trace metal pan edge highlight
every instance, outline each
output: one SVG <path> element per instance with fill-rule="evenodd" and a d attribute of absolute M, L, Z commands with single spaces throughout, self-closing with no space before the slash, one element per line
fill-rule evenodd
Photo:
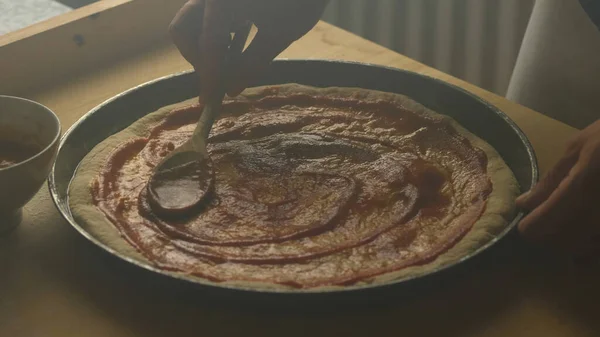
<path fill-rule="evenodd" d="M 96 113 L 100 113 L 115 102 L 134 93 L 138 93 L 155 84 L 168 81 L 173 81 L 185 76 L 191 76 L 194 71 L 186 71 L 169 75 L 152 80 L 134 87 L 110 98 L 95 107 L 84 115 L 68 129 L 62 137 L 59 144 L 57 160 L 54 164 L 48 179 L 48 186 L 53 201 L 64 219 L 78 232 L 85 238 L 108 253 L 134 265 L 155 273 L 206 287 L 216 287 L 221 289 L 259 293 L 280 294 L 316 294 L 354 292 L 376 288 L 386 288 L 392 286 L 396 286 L 433 275 L 449 269 L 466 261 L 488 249 L 509 233 L 517 224 L 524 215 L 520 210 L 515 217 L 502 232 L 493 239 L 469 254 L 458 260 L 425 274 L 403 278 L 380 284 L 367 284 L 331 289 L 281 289 L 271 290 L 248 287 L 243 287 L 189 278 L 182 274 L 170 273 L 123 255 L 98 240 L 78 224 L 73 218 L 68 205 L 68 193 L 70 182 L 78 168 L 78 164 L 71 175 L 64 192 L 59 190 L 57 172 L 57 167 L 65 154 L 65 146 L 74 132 Z M 414 76 L 439 85 L 444 86 L 485 106 L 489 111 L 494 113 L 504 121 L 516 135 L 522 143 L 529 159 L 531 179 L 530 186 L 523 186 L 529 188 L 538 180 L 539 176 L 537 161 L 532 145 L 517 125 L 504 113 L 490 103 L 464 89 L 432 77 L 400 69 L 382 66 L 356 62 L 321 60 L 312 59 L 308 60 L 293 60 L 281 59 L 273 62 L 273 67 L 287 67 L 291 68 L 304 65 L 332 66 L 342 66 L 368 68 L 375 70 L 382 70 L 397 73 L 399 78 L 403 76 Z M 108 137 L 112 134 L 105 134 L 104 138 Z M 276 83 L 260 83 L 260 85 Z"/>

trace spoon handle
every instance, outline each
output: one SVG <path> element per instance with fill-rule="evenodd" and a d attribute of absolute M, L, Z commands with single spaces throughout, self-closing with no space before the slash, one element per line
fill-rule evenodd
<path fill-rule="evenodd" d="M 214 122 L 221 109 L 221 105 L 225 94 L 225 88 L 224 84 L 231 75 L 230 72 L 229 65 L 242 55 L 241 54 L 245 45 L 251 29 L 251 25 L 249 22 L 237 31 L 236 31 L 226 57 L 226 62 L 224 62 L 225 69 L 222 70 L 225 78 L 220 80 L 221 84 L 221 88 L 216 97 L 211 97 L 205 103 L 203 111 L 191 140 L 196 148 L 202 148 L 201 144 L 195 144 L 200 141 L 203 142 L 207 139 Z"/>

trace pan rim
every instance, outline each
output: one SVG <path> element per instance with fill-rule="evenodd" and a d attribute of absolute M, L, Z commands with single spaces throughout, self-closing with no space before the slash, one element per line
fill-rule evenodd
<path fill-rule="evenodd" d="M 265 294 L 300 295 L 342 293 L 357 292 L 402 285 L 419 279 L 438 274 L 454 267 L 460 265 L 487 250 L 513 230 L 524 216 L 524 212 L 519 210 L 515 216 L 504 229 L 488 242 L 461 258 L 429 272 L 388 281 L 380 284 L 365 284 L 332 288 L 309 288 L 305 289 L 285 288 L 266 288 L 214 282 L 195 278 L 188 278 L 183 274 L 168 272 L 149 264 L 144 263 L 120 253 L 111 247 L 101 242 L 77 223 L 73 217 L 68 202 L 68 190 L 81 162 L 77 166 L 71 175 L 67 188 L 67 194 L 64 198 L 56 186 L 56 169 L 57 161 L 53 165 L 48 180 L 48 186 L 52 200 L 62 217 L 80 234 L 87 240 L 111 255 L 153 273 L 204 287 L 209 287 L 237 291 Z M 527 151 L 527 155 L 531 160 L 531 176 L 532 184 L 536 183 L 539 178 L 538 162 L 532 144 L 524 133 L 508 115 L 489 102 L 465 89 L 437 78 L 411 71 L 375 64 L 351 61 L 320 59 L 294 59 L 280 58 L 272 62 L 276 64 L 310 63 L 343 64 L 367 67 L 403 73 L 424 78 L 449 87 L 465 95 L 483 105 L 500 117 L 509 125 L 523 143 Z M 153 84 L 193 73 L 193 69 L 160 77 L 135 86 L 107 99 L 90 110 L 77 120 L 61 137 L 57 154 L 61 153 L 71 134 L 91 116 L 118 99 L 143 89 Z M 61 201 L 65 199 L 66 208 Z"/>

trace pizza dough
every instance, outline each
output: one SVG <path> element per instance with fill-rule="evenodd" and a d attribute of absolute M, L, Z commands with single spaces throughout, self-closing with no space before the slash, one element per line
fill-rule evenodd
<path fill-rule="evenodd" d="M 276 86 L 253 88 L 247 90 L 233 101 L 242 103 L 255 102 L 269 98 L 273 99 L 295 97 L 321 98 L 326 99 L 335 98 L 340 102 L 365 102 L 369 107 L 392 104 L 418 116 L 436 123 L 446 123 L 472 146 L 483 151 L 487 160 L 484 167 L 492 189 L 487 195 L 481 214 L 466 233 L 457 236 L 458 242 L 447 242 L 444 252 L 427 261 L 423 260 L 423 264 L 414 265 L 387 272 L 353 280 L 349 283 L 323 284 L 272 282 L 266 280 L 246 279 L 233 277 L 229 280 L 219 280 L 218 285 L 248 288 L 286 289 L 293 286 L 309 290 L 334 288 L 386 282 L 416 276 L 460 260 L 491 240 L 504 229 L 515 213 L 514 201 L 519 192 L 519 188 L 511 171 L 492 147 L 466 130 L 449 118 L 435 113 L 410 99 L 402 95 L 352 88 L 316 88 L 292 84 Z M 83 160 L 72 182 L 70 190 L 70 206 L 74 217 L 80 225 L 107 246 L 123 255 L 145 264 L 157 264 L 136 250 L 117 228 L 95 204 L 92 194 L 93 183 L 101 173 L 107 161 L 115 152 L 117 147 L 136 139 L 146 139 L 152 129 L 164 122 L 177 109 L 191 105 L 194 99 L 171 106 L 166 107 L 139 120 L 126 129 L 112 136 L 94 148 Z M 341 195 L 352 184 L 340 178 L 321 178 L 320 184 L 330 185 L 340 190 Z M 167 271 L 178 277 L 192 278 L 204 283 L 214 283 L 205 276 L 187 272 Z M 231 252 L 239 249 L 229 248 L 225 249 L 211 247 L 212 253 L 220 252 L 229 259 L 233 256 Z M 394 139 L 394 131 L 379 127 L 382 139 Z M 214 129 L 225 128 L 224 124 L 231 123 L 224 117 Z M 345 129 L 340 134 L 349 130 L 351 134 L 353 125 L 344 125 Z M 330 121 L 327 130 L 335 130 L 336 125 Z M 324 113 L 316 108 L 310 114 Z M 249 268 L 254 273 L 259 273 L 261 269 Z M 256 253 L 264 258 L 270 254 Z M 377 260 L 385 265 L 385 258 Z M 297 187 L 309 184 L 308 180 Z M 233 124 L 238 116 L 232 116 Z M 232 264 L 228 261 L 216 263 Z M 282 106 L 284 101 L 280 101 L 278 106 Z M 164 270 L 164 265 L 158 265 Z M 215 138 L 214 131 L 211 138 Z"/>

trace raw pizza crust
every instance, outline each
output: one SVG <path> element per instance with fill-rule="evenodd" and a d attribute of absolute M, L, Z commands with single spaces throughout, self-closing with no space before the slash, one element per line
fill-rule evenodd
<path fill-rule="evenodd" d="M 386 283 L 400 279 L 410 278 L 420 275 L 465 258 L 471 253 L 492 240 L 505 228 L 515 215 L 514 202 L 519 193 L 519 186 L 512 172 L 494 148 L 468 131 L 451 118 L 432 111 L 422 105 L 403 95 L 363 89 L 334 87 L 326 88 L 318 88 L 295 84 L 250 88 L 234 99 L 238 101 L 255 100 L 273 93 L 272 87 L 280 95 L 304 93 L 315 96 L 351 97 L 367 101 L 378 101 L 382 100 L 396 102 L 412 112 L 449 120 L 455 129 L 470 141 L 474 147 L 482 149 L 488 157 L 487 172 L 493 186 L 484 212 L 472 228 L 457 244 L 430 263 L 406 268 L 378 276 L 349 287 L 333 286 L 303 289 L 297 289 L 277 284 L 251 282 L 229 281 L 216 283 L 197 276 L 182 273 L 163 271 L 176 277 L 191 279 L 197 282 L 220 286 L 268 290 L 320 291 Z M 101 170 L 107 159 L 117 146 L 130 139 L 148 136 L 149 131 L 175 109 L 195 104 L 198 99 L 192 99 L 162 108 L 140 119 L 124 130 L 115 134 L 96 146 L 81 162 L 71 183 L 69 193 L 69 204 L 74 218 L 80 226 L 102 243 L 118 253 L 143 264 L 154 265 L 125 240 L 117 229 L 93 203 L 91 192 L 91 183 Z"/>

